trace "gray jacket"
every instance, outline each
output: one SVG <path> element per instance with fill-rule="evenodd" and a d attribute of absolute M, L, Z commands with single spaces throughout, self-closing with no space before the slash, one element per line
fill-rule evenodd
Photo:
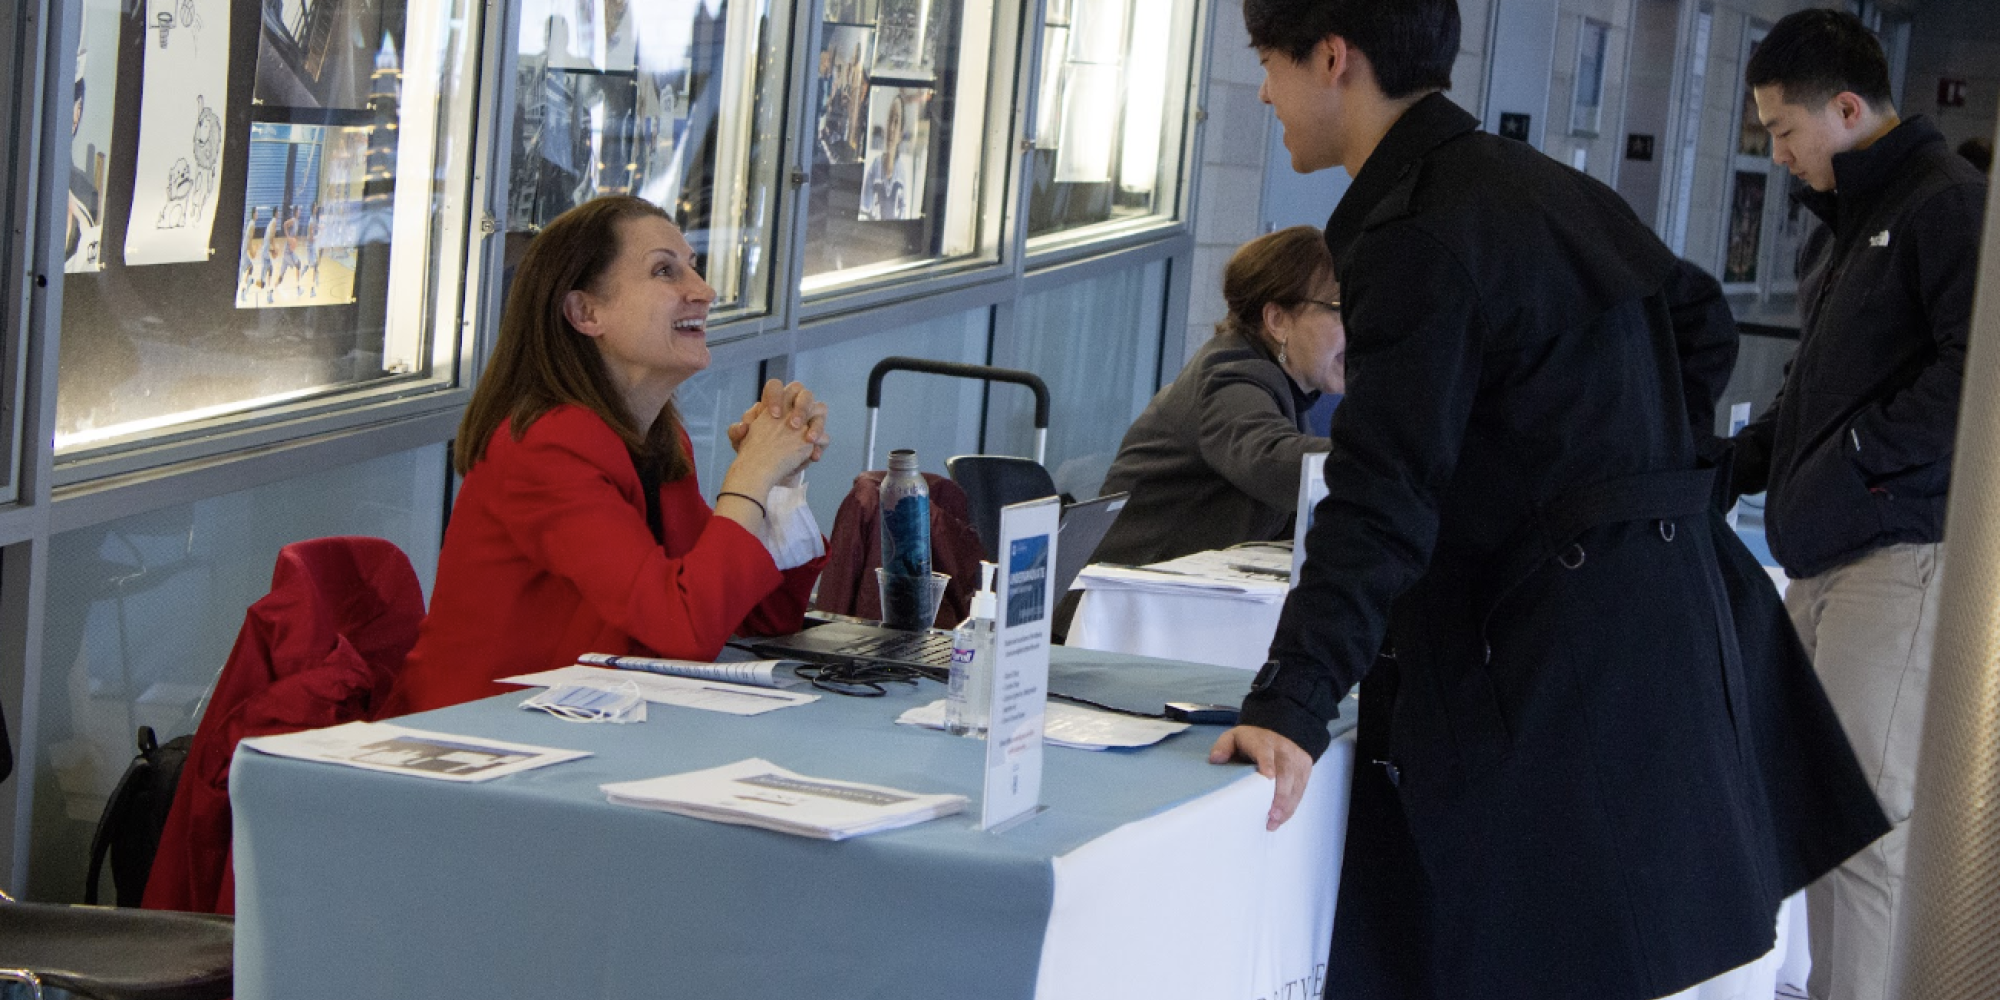
<path fill-rule="evenodd" d="M 1310 435 L 1304 414 L 1318 396 L 1299 389 L 1262 346 L 1225 332 L 1209 340 L 1170 385 L 1160 391 L 1128 431 L 1103 486 L 1103 493 L 1130 492 L 1130 500 L 1095 552 L 1093 561 L 1140 565 L 1243 542 L 1290 536 L 1303 455 L 1329 450 L 1329 439 Z"/>

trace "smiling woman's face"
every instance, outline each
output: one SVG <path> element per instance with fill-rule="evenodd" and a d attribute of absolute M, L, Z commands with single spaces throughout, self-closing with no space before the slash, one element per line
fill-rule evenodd
<path fill-rule="evenodd" d="M 575 325 L 594 339 L 611 375 L 625 387 L 664 380 L 677 384 L 707 367 L 711 356 L 705 341 L 707 313 L 717 293 L 694 268 L 694 252 L 681 231 L 666 219 L 644 215 L 619 223 L 617 256 L 592 289 L 579 293 L 586 298 L 589 323 Z"/>

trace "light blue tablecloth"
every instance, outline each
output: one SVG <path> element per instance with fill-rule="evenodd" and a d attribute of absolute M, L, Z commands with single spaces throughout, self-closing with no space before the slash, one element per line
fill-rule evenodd
<path fill-rule="evenodd" d="M 814 704 L 748 718 L 654 705 L 648 723 L 626 726 L 572 724 L 515 707 L 525 692 L 397 720 L 410 727 L 590 751 L 589 758 L 475 785 L 457 785 L 240 752 L 231 778 L 238 913 L 237 995 L 250 1000 L 307 998 L 618 997 L 1030 998 L 1054 885 L 1050 860 L 1112 830 L 1219 788 L 1244 772 L 1204 762 L 1217 728 L 1200 727 L 1139 752 L 1047 751 L 1041 816 L 999 835 L 975 829 L 983 743 L 892 724 L 901 711 L 943 696 L 940 684 L 875 699 L 826 696 Z M 972 797 L 971 813 L 838 844 L 606 804 L 598 785 L 716 766 L 755 755 L 804 774 Z M 1051 689 L 1153 711 L 1168 699 L 1235 704 L 1248 686 L 1242 671 L 1057 648 L 1052 659 Z"/>

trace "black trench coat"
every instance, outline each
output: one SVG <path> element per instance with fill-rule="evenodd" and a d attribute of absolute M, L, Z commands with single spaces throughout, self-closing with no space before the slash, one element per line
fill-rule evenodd
<path fill-rule="evenodd" d="M 1778 902 L 1888 829 L 1769 584 L 1714 512 L 1702 440 L 1734 347 L 1733 326 L 1705 322 L 1714 286 L 1689 275 L 1611 190 L 1521 144 L 1476 131 L 1476 121 L 1438 94 L 1416 104 L 1376 149 L 1327 226 L 1344 291 L 1348 392 L 1333 421 L 1328 498 L 1317 511 L 1302 582 L 1287 601 L 1270 661 L 1245 700 L 1243 722 L 1280 731 L 1318 756 L 1338 698 L 1363 677 L 1357 770 L 1327 996 L 1644 999 L 1668 994 L 1752 959 L 1771 948 Z"/>

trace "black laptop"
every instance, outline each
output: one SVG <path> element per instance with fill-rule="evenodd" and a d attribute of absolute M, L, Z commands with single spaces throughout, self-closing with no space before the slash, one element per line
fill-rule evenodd
<path fill-rule="evenodd" d="M 833 620 L 793 634 L 773 637 L 745 637 L 736 644 L 767 657 L 831 663 L 884 662 L 934 670 L 949 670 L 952 650 L 952 631 L 934 628 L 918 631 L 895 629 L 862 620 L 833 616 Z M 1126 503 L 1128 494 L 1118 493 L 1064 506 L 1058 533 L 1055 581 L 1058 598 L 1069 589 Z"/>

